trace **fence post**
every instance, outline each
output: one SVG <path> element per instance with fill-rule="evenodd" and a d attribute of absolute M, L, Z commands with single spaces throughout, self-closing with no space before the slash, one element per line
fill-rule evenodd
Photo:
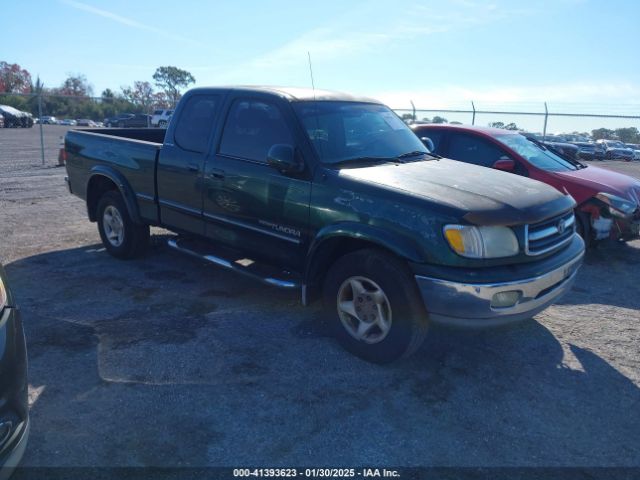
<path fill-rule="evenodd" d="M 41 154 L 42 164 L 44 167 L 45 163 L 44 142 L 43 136 L 42 115 L 42 92 L 41 89 L 38 93 L 38 104 L 39 126 L 40 132 Z"/>
<path fill-rule="evenodd" d="M 415 122 L 417 120 L 416 117 L 416 108 L 413 101 L 411 99 L 410 102 L 412 107 L 412 111 L 413 121 Z"/>
<path fill-rule="evenodd" d="M 546 141 L 547 121 L 548 119 L 548 111 L 547 104 L 548 103 L 544 102 L 545 112 L 544 120 L 543 133 L 543 141 Z"/>
<path fill-rule="evenodd" d="M 475 121 L 476 111 L 475 106 L 473 101 L 471 101 L 472 108 L 473 112 L 472 115 L 472 125 L 475 125 Z"/>

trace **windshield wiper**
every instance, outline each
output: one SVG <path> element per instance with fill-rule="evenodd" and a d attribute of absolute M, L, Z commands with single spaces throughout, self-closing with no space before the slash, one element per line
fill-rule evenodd
<path fill-rule="evenodd" d="M 396 157 L 388 157 L 366 156 L 359 156 L 328 163 L 329 166 L 340 166 L 347 165 L 352 166 L 371 165 L 383 163 L 399 163 Z"/>
<path fill-rule="evenodd" d="M 395 158 L 399 159 L 403 159 L 412 157 L 420 155 L 424 155 L 432 157 L 436 159 L 438 159 L 443 158 L 438 155 L 431 153 L 432 152 L 419 151 L 415 150 L 417 151 L 413 151 L 402 154 Z"/>

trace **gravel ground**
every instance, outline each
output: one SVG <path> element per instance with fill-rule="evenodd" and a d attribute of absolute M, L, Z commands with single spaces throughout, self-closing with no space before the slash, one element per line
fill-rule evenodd
<path fill-rule="evenodd" d="M 101 247 L 95 225 L 87 222 L 84 204 L 65 189 L 63 168 L 38 167 L 39 157 L 21 146 L 29 134 L 39 140 L 36 130 L 1 130 L 0 177 L 0 256 L 22 310 L 28 340 L 32 429 L 24 466 L 385 466 L 599 466 L 640 467 L 640 295 L 640 240 L 627 245 L 607 244 L 589 253 L 571 294 L 532 320 L 512 327 L 481 331 L 433 328 L 423 348 L 411 359 L 386 367 L 370 365 L 342 351 L 328 335 L 316 305 L 304 309 L 294 293 L 279 291 L 175 253 L 164 246 L 166 232 L 155 230 L 152 249 L 144 259 L 124 262 L 110 257 Z M 640 163 L 596 162 L 600 165 L 640 176 Z M 53 150 L 62 128 L 45 126 Z"/>

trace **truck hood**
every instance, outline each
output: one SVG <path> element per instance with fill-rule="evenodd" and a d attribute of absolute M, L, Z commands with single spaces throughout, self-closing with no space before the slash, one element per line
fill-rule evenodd
<path fill-rule="evenodd" d="M 561 194 L 555 189 L 543 183 L 513 174 L 448 159 L 413 162 L 403 164 L 386 164 L 369 167 L 340 170 L 340 175 L 356 180 L 378 185 L 382 187 L 425 199 L 460 210 L 464 219 L 471 223 L 479 225 L 514 225 L 538 222 L 563 212 L 575 206 L 575 202 L 571 196 Z"/>
<path fill-rule="evenodd" d="M 635 202 L 640 205 L 640 181 L 630 176 L 594 166 L 588 166 L 587 168 L 571 171 L 553 172 L 553 174 L 562 180 L 570 194 L 574 195 L 578 202 L 585 200 L 600 192 L 609 193 Z M 572 192 L 576 187 L 589 190 L 580 194 Z"/>

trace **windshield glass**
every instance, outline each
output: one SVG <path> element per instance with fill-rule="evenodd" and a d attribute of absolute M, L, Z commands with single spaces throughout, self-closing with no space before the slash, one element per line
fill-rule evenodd
<path fill-rule="evenodd" d="M 496 135 L 495 138 L 502 143 L 513 150 L 532 164 L 538 168 L 548 171 L 559 171 L 576 170 L 577 167 L 548 149 L 544 149 L 540 146 L 521 135 L 517 134 L 511 134 L 507 135 Z"/>
<path fill-rule="evenodd" d="M 428 153 L 427 149 L 417 137 L 396 114 L 384 105 L 355 102 L 328 101 L 305 101 L 292 104 L 315 148 L 322 162 L 330 164 L 342 162 L 352 159 L 366 159 L 395 158 L 409 152 Z"/>

